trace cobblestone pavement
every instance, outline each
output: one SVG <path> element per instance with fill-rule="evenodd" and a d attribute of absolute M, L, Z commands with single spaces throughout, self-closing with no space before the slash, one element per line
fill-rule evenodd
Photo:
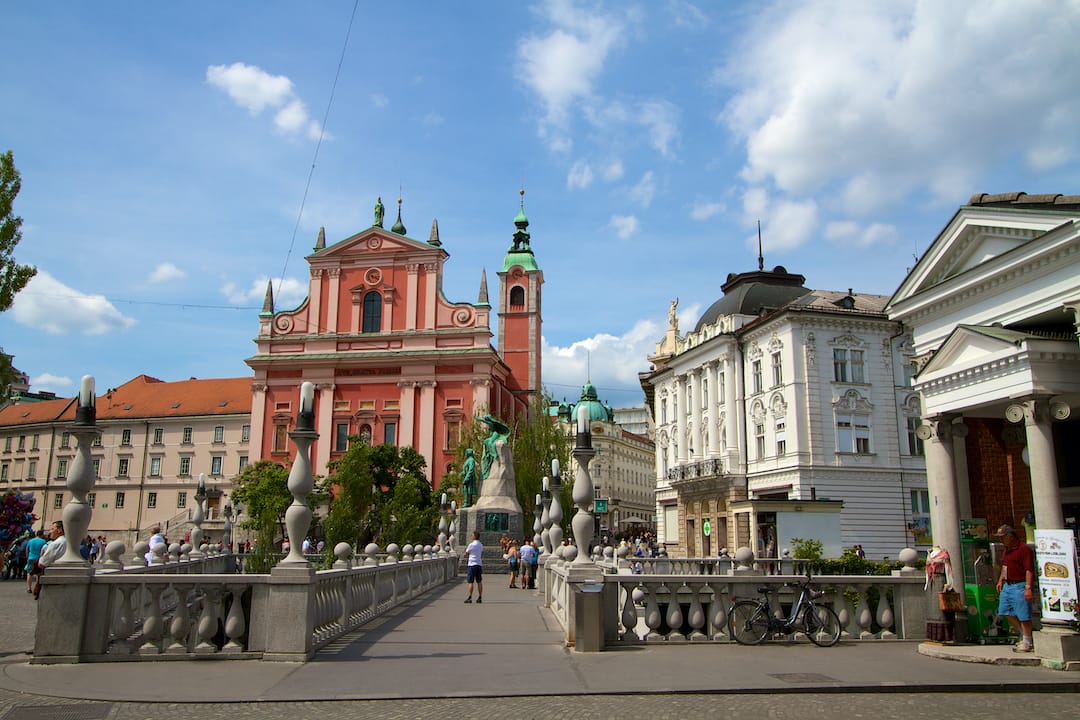
<path fill-rule="evenodd" d="M 883 720 L 926 716 L 941 720 L 969 720 L 973 716 L 987 719 L 1033 717 L 1048 720 L 1076 718 L 1077 696 L 1070 693 L 944 693 L 928 695 L 917 692 L 864 694 L 787 693 L 764 695 L 714 694 L 675 694 L 602 696 L 548 696 L 540 697 L 306 702 L 185 704 L 95 703 L 18 695 L 0 691 L 0 720 L 203 720 L 245 720 L 249 718 L 272 720 L 490 720 L 495 717 L 511 717 L 515 720 L 563 717 L 585 720 L 644 718 L 651 720 L 686 720 L 690 718 L 767 718 L 801 720 L 852 718 Z"/>

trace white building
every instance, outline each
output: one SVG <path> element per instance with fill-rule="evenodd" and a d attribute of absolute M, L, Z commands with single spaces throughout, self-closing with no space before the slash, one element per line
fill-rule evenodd
<path fill-rule="evenodd" d="M 860 543 L 871 557 L 895 556 L 899 548 L 918 544 L 912 530 L 926 525 L 927 497 L 922 445 L 915 435 L 921 411 L 911 384 L 914 351 L 900 324 L 885 317 L 886 296 L 811 290 L 803 286 L 805 278 L 780 268 L 730 275 L 722 288 L 724 295 L 706 310 L 692 331 L 680 335 L 673 302 L 668 329 L 641 381 L 655 419 L 658 537 L 671 555 L 713 556 L 722 548 L 753 547 L 759 553 L 776 554 L 794 538 L 815 539 L 830 513 L 840 532 L 827 533 L 826 555 L 838 555 L 842 548 Z"/>

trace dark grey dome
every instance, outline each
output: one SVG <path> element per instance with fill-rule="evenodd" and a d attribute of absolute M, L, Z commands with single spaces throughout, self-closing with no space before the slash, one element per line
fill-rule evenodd
<path fill-rule="evenodd" d="M 719 317 L 732 314 L 751 315 L 759 315 L 766 311 L 782 307 L 812 291 L 804 286 L 805 276 L 788 273 L 783 266 L 778 266 L 772 271 L 756 271 L 738 274 L 730 274 L 722 289 L 724 295 L 710 306 L 701 316 L 695 328 L 695 332 L 716 322 Z"/>

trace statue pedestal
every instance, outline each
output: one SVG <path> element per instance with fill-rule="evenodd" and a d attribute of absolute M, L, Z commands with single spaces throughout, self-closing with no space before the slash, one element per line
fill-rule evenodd
<path fill-rule="evenodd" d="M 507 574 L 509 570 L 508 563 L 503 557 L 500 541 L 504 534 L 520 544 L 525 537 L 522 511 L 508 508 L 478 507 L 470 507 L 459 511 L 457 547 L 463 558 L 462 563 L 466 562 L 464 550 L 472 540 L 473 531 L 480 532 L 480 540 L 484 547 L 483 558 L 483 573 Z"/>

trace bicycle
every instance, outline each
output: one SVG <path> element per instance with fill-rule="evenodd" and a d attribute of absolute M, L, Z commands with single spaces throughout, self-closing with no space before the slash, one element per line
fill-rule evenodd
<path fill-rule="evenodd" d="M 810 578 L 808 574 L 805 581 L 784 584 L 800 588 L 800 592 L 787 617 L 775 617 L 770 606 L 769 597 L 770 587 L 759 587 L 758 591 L 762 596 L 760 600 L 742 600 L 733 604 L 729 613 L 730 635 L 741 645 L 758 645 L 769 635 L 779 633 L 788 635 L 801 631 L 816 645 L 823 647 L 835 645 L 839 640 L 842 629 L 838 616 L 829 606 L 815 604 L 815 600 L 825 596 L 824 592 L 810 588 Z"/>

